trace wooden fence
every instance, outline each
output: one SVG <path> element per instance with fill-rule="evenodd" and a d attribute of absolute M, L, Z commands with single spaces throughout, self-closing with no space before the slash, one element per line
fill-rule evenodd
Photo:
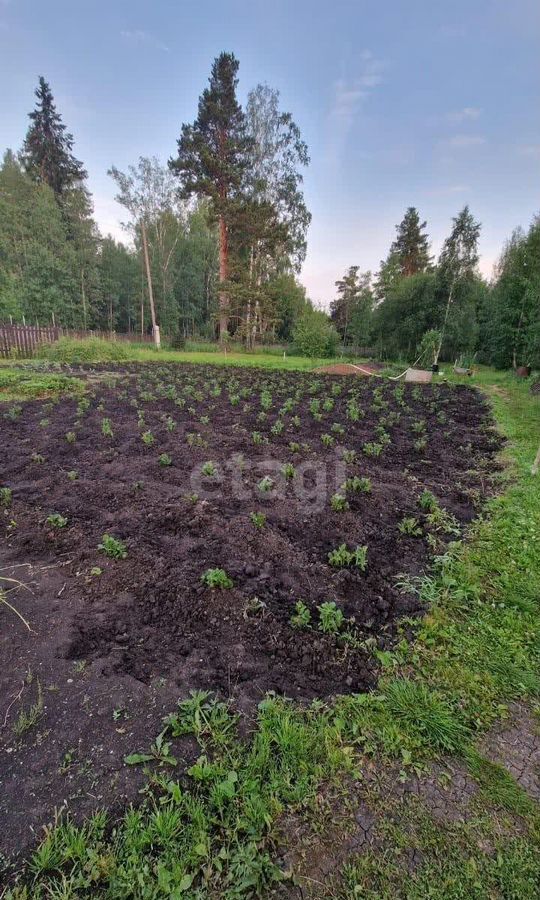
<path fill-rule="evenodd" d="M 153 343 L 153 336 L 134 332 L 128 333 L 120 333 L 97 330 L 75 330 L 52 326 L 37 326 L 0 323 L 0 357 L 7 358 L 25 358 L 32 357 L 41 344 L 54 342 L 63 336 L 78 339 L 96 337 L 109 340 L 144 343 Z"/>

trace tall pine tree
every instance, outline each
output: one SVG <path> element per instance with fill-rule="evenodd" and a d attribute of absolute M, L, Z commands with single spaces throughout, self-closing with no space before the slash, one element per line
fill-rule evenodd
<path fill-rule="evenodd" d="M 229 277 L 229 237 L 248 166 L 248 151 L 252 142 L 246 132 L 244 113 L 236 97 L 238 62 L 232 53 L 221 53 L 213 64 L 208 88 L 204 90 L 199 100 L 197 120 L 190 125 L 184 123 L 178 143 L 178 157 L 169 161 L 170 168 L 181 178 L 182 193 L 185 198 L 195 195 L 209 198 L 212 212 L 219 224 L 219 275 L 220 279 L 219 312 L 219 329 L 221 339 L 227 334 L 229 321 L 229 296 L 226 289 L 226 283 Z"/>
<path fill-rule="evenodd" d="M 409 206 L 402 221 L 397 227 L 397 236 L 390 249 L 390 256 L 395 255 L 398 261 L 401 275 L 405 277 L 424 272 L 430 268 L 431 260 L 428 235 L 424 233 L 427 226 L 425 221 L 421 223 L 417 209 Z"/>
<path fill-rule="evenodd" d="M 57 111 L 49 84 L 41 76 L 35 94 L 37 99 L 36 108 L 29 115 L 31 122 L 23 146 L 22 157 L 24 166 L 28 174 L 37 182 L 47 184 L 59 199 L 70 188 L 79 186 L 88 175 L 80 162 L 73 155 L 73 136 L 67 132 L 60 115 Z"/>

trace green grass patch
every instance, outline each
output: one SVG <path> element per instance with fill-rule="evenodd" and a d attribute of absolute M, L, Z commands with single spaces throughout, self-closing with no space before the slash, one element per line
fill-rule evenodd
<path fill-rule="evenodd" d="M 245 352 L 237 345 L 224 351 L 217 343 L 187 342 L 185 350 L 171 350 L 165 345 L 158 351 L 153 345 L 104 340 L 99 338 L 89 338 L 82 340 L 62 338 L 52 344 L 40 346 L 36 354 L 37 358 L 59 363 L 75 364 L 79 363 L 134 362 L 164 363 L 177 362 L 186 362 L 204 364 L 250 366 L 289 370 L 310 370 L 319 366 L 338 362 L 337 358 L 315 359 L 289 354 L 286 349 L 273 346 L 257 348 L 257 351 Z M 362 362 L 346 356 L 347 361 Z"/>
<path fill-rule="evenodd" d="M 485 823 L 476 821 L 471 824 L 444 825 L 426 815 L 409 822 L 411 832 L 399 834 L 393 828 L 383 838 L 387 849 L 380 852 L 369 851 L 344 868 L 343 881 L 325 896 L 330 900 L 399 900 L 492 900 L 499 897 L 508 900 L 536 900 L 540 881 L 540 850 L 529 839 L 513 835 L 502 837 L 493 832 Z M 412 866 L 409 861 L 414 854 L 417 864 Z M 491 852 L 485 853 L 485 846 L 491 847 Z"/>
<path fill-rule="evenodd" d="M 487 759 L 473 749 L 468 749 L 465 755 L 469 770 L 473 776 L 479 783 L 486 802 L 493 806 L 526 818 L 531 817 L 540 826 L 540 810 L 538 806 L 515 780 L 504 767 Z"/>
<path fill-rule="evenodd" d="M 0 368 L 0 402 L 39 399 L 58 396 L 65 394 L 81 394 L 84 390 L 84 383 L 79 379 L 61 374 L 50 374 L 28 369 Z"/>

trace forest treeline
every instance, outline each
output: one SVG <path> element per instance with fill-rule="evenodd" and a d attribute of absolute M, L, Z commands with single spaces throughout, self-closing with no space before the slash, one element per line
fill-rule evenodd
<path fill-rule="evenodd" d="M 478 272 L 478 243 L 481 227 L 466 205 L 455 217 L 437 260 L 431 254 L 426 222 L 421 222 L 417 208 L 409 207 L 397 229 L 397 235 L 375 277 L 353 265 L 336 284 L 337 296 L 330 306 L 331 318 L 344 344 L 371 343 L 382 358 L 406 358 L 412 361 L 426 348 L 428 357 L 424 362 L 436 362 L 440 358 L 469 364 L 473 359 L 500 367 L 540 366 L 540 217 L 535 218 L 527 231 L 517 228 L 504 247 L 489 283 Z"/>
<path fill-rule="evenodd" d="M 540 364 L 540 219 L 535 219 L 526 232 L 516 229 L 504 248 L 490 284 L 478 272 L 478 241 L 481 227 L 467 206 L 456 215 L 437 260 L 432 254 L 426 226 L 415 207 L 408 208 L 385 258 L 375 276 L 352 265 L 338 282 L 329 315 L 313 306 L 298 278 L 306 251 L 310 216 L 302 191 L 303 173 L 309 162 L 308 149 L 292 116 L 280 109 L 279 92 L 261 84 L 249 91 L 244 109 L 237 100 L 238 60 L 224 52 L 214 62 L 193 123 L 183 124 L 168 162 L 142 157 L 124 172 L 112 165 L 109 172 L 126 213 L 126 244 L 99 234 L 84 166 L 74 155 L 74 141 L 56 108 L 50 85 L 40 77 L 26 138 L 19 152 L 6 151 L 0 170 L 0 320 L 148 333 L 155 321 L 172 341 L 188 336 L 241 340 L 248 348 L 265 341 L 294 342 L 301 353 L 331 356 L 337 346 L 373 346 L 383 358 L 414 358 L 427 346 L 434 360 L 471 357 L 500 366 Z"/>

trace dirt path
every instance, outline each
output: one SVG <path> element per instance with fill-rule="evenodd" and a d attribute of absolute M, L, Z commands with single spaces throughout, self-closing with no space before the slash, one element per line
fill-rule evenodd
<path fill-rule="evenodd" d="M 291 848 L 278 862 L 289 877 L 287 887 L 278 889 L 274 895 L 301 900 L 334 900 L 342 895 L 344 870 L 363 857 L 388 859 L 403 872 L 413 875 L 427 861 L 436 844 L 435 837 L 438 832 L 449 837 L 468 833 L 480 855 L 494 856 L 494 840 L 506 841 L 527 834 L 528 825 L 519 814 L 510 812 L 483 791 L 483 787 L 472 775 L 463 760 L 444 757 L 420 774 L 368 760 L 360 768 L 363 776 L 359 782 L 346 784 L 341 795 L 321 795 L 319 816 L 308 823 L 292 817 L 282 823 L 281 845 Z M 500 765 L 517 783 L 535 805 L 540 798 L 540 718 L 525 703 L 511 704 L 507 719 L 484 737 L 477 748 L 484 758 Z M 489 820 L 489 828 L 482 827 L 482 819 Z M 540 816 L 540 804 L 536 814 Z"/>

